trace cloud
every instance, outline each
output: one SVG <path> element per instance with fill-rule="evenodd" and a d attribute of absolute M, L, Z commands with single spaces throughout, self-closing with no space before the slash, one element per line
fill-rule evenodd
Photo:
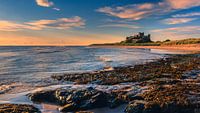
<path fill-rule="evenodd" d="M 164 23 L 167 24 L 180 24 L 189 22 L 197 19 L 198 18 L 171 18 L 163 20 Z"/>
<path fill-rule="evenodd" d="M 107 25 L 102 25 L 98 27 L 107 27 L 120 28 L 125 28 L 136 29 L 141 28 L 139 26 L 127 24 L 105 24 Z"/>
<path fill-rule="evenodd" d="M 58 8 L 52 8 L 55 9 L 53 10 L 60 11 L 60 9 Z"/>
<path fill-rule="evenodd" d="M 185 32 L 190 32 L 190 33 L 194 31 L 195 32 L 196 31 L 200 31 L 200 26 L 186 26 L 182 27 L 175 27 L 163 29 L 160 29 L 152 30 L 152 32 L 182 32 L 180 33 Z M 200 34 L 200 33 L 199 32 L 199 34 Z"/>
<path fill-rule="evenodd" d="M 109 7 L 105 7 L 97 9 L 98 12 L 104 13 L 108 15 L 113 16 L 124 19 L 138 20 L 143 18 L 149 15 L 155 10 L 158 10 L 155 8 L 154 10 L 154 7 L 157 7 L 153 4 L 148 3 L 150 4 L 145 3 L 147 4 L 136 4 L 124 6 L 118 7 L 113 7 L 115 8 Z"/>
<path fill-rule="evenodd" d="M 24 25 L 26 24 L 21 24 L 9 21 L 1 20 L 0 21 L 0 31 L 17 31 L 22 29 L 26 29 L 39 30 L 40 28 L 34 26 Z"/>
<path fill-rule="evenodd" d="M 161 29 L 156 29 L 149 31 L 153 34 L 154 38 L 159 39 L 164 39 L 169 38 L 174 39 L 178 39 L 183 38 L 181 39 L 188 38 L 199 38 L 200 36 L 200 26 L 185 26 L 181 27 L 176 27 Z"/>
<path fill-rule="evenodd" d="M 154 15 L 159 15 L 166 14 L 166 12 L 171 12 L 175 10 L 178 10 L 185 9 L 197 6 L 200 6 L 200 4 L 199 0 L 165 0 L 162 2 L 152 3 L 134 4 L 122 6 L 114 7 L 108 7 L 108 6 L 97 9 L 98 12 L 104 13 L 110 16 L 118 17 L 119 18 L 124 19 L 139 20 L 146 17 Z"/>
<path fill-rule="evenodd" d="M 79 28 L 83 28 L 85 24 L 85 21 L 81 18 L 77 16 L 70 18 L 61 18 L 54 20 L 41 20 L 29 22 L 19 23 L 8 21 L 0 20 L 0 30 L 3 31 L 15 31 L 27 29 L 32 30 L 39 30 L 51 28 L 56 29 L 62 29 Z"/>
<path fill-rule="evenodd" d="M 187 17 L 200 16 L 200 12 L 191 12 L 193 13 L 182 14 L 178 14 L 171 16 L 176 18 L 179 17 Z"/>
<path fill-rule="evenodd" d="M 64 29 L 68 29 L 74 27 L 83 27 L 85 24 L 84 20 L 81 20 L 83 19 L 77 16 L 76 16 L 72 18 L 62 18 L 55 20 L 42 20 L 25 23 L 32 26 L 36 26 L 40 28 L 49 28 Z"/>
<path fill-rule="evenodd" d="M 170 8 L 177 9 L 185 9 L 197 6 L 200 6 L 200 4 L 199 0 L 166 0 L 166 4 L 167 3 L 172 7 Z"/>
<path fill-rule="evenodd" d="M 49 1 L 50 0 L 36 0 L 37 5 L 44 7 L 50 7 L 54 5 L 54 3 Z"/>

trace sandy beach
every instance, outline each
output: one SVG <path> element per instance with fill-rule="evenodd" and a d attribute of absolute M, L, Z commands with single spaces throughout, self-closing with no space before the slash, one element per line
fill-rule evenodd
<path fill-rule="evenodd" d="M 110 47 L 125 48 L 139 48 L 154 49 L 159 49 L 168 50 L 173 51 L 171 50 L 178 51 L 176 50 L 181 51 L 188 51 L 189 52 L 190 51 L 195 52 L 199 52 L 200 50 L 200 44 L 187 44 L 183 45 L 175 45 L 169 46 L 171 45 L 167 46 L 105 46 L 107 45 L 99 46 L 94 46 L 97 47 Z"/>

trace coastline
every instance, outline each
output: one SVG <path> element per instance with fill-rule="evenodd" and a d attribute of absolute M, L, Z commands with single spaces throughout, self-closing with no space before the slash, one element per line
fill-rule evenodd
<path fill-rule="evenodd" d="M 115 45 L 106 45 L 90 46 L 91 47 L 97 47 L 101 48 L 102 46 L 102 48 L 106 47 L 113 48 L 134 48 L 138 49 L 136 48 L 143 49 L 154 49 L 167 50 L 174 51 L 178 50 L 183 51 L 200 52 L 200 44 L 184 44 L 182 45 L 173 45 L 169 46 L 171 45 L 165 46 L 164 45 L 158 46 L 131 46 Z"/>
<path fill-rule="evenodd" d="M 191 100 L 188 101 L 187 98 L 191 98 L 184 95 L 190 95 L 195 98 L 199 99 L 199 94 L 198 96 L 199 89 L 198 89 L 200 81 L 200 71 L 199 73 L 200 63 L 199 54 L 190 54 L 186 55 L 172 55 L 168 58 L 164 58 L 154 61 L 129 67 L 118 67 L 113 70 L 106 71 L 94 73 L 70 74 L 66 74 L 59 76 L 51 77 L 55 80 L 65 82 L 69 81 L 73 82 L 72 87 L 66 87 L 48 90 L 43 90 L 31 93 L 26 96 L 34 103 L 41 103 L 42 106 L 45 103 L 51 103 L 49 104 L 59 105 L 52 110 L 67 111 L 65 112 L 72 111 L 90 110 L 87 112 L 79 112 L 82 113 L 93 113 L 92 109 L 96 108 L 97 110 L 102 107 L 108 109 L 118 108 L 122 104 L 126 103 L 126 107 L 122 108 L 125 113 L 132 113 L 132 111 L 136 111 L 138 113 L 144 112 L 149 113 L 148 110 L 153 111 L 153 113 L 160 112 L 159 110 L 171 110 L 169 109 L 179 110 L 179 109 L 183 111 L 176 111 L 172 112 L 166 111 L 169 113 L 184 113 L 183 110 L 193 113 L 198 113 L 199 109 L 198 105 L 199 105 L 198 101 L 194 101 L 195 103 L 190 103 Z M 0 104 L 1 110 L 6 110 L 8 105 L 4 104 Z M 145 108 L 137 109 L 140 106 L 146 106 L 148 109 Z M 73 99 L 82 101 L 83 103 L 79 103 Z M 82 87 L 76 88 L 72 88 L 77 85 Z M 96 102 L 92 104 L 88 104 L 88 102 Z M 11 107 L 16 107 L 16 105 L 9 105 Z M 69 103 L 64 100 L 69 99 Z M 90 94 L 85 97 L 84 94 Z M 19 105 L 18 108 L 24 107 Z M 169 103 L 173 103 L 172 107 Z M 31 106 L 27 106 L 34 110 Z M 82 91 L 83 95 L 79 93 Z M 108 46 L 111 47 L 117 47 L 115 46 Z M 193 111 L 197 109 L 197 112 Z M 180 105 L 176 103 L 181 103 Z M 85 85 L 86 87 L 81 86 Z M 189 107 L 186 106 L 189 104 Z M 189 92 L 193 92 L 192 94 Z M 101 100 L 103 97 L 103 101 Z"/>

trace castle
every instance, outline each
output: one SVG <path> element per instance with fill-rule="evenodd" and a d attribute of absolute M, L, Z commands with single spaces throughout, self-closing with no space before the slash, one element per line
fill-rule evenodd
<path fill-rule="evenodd" d="M 150 36 L 151 38 L 150 34 L 146 35 L 145 36 L 144 32 L 140 32 L 137 34 L 132 36 L 126 37 L 126 38 L 125 42 L 128 43 L 144 43 L 151 42 Z"/>

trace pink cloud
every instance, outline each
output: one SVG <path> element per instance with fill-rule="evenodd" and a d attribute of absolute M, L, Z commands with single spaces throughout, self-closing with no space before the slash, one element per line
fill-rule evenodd
<path fill-rule="evenodd" d="M 41 20 L 29 22 L 19 23 L 14 22 L 10 21 L 0 20 L 0 30 L 3 31 L 16 31 L 25 29 L 34 30 L 39 30 L 51 28 L 56 29 L 68 29 L 77 27 L 79 28 L 83 28 L 85 24 L 85 21 L 81 18 L 77 16 L 70 18 L 62 18 L 54 20 Z"/>
<path fill-rule="evenodd" d="M 174 9 L 184 9 L 197 6 L 200 6 L 200 1 L 198 0 L 166 0 L 167 4 L 168 2 L 170 6 Z"/>
<path fill-rule="evenodd" d="M 83 19 L 77 16 L 76 16 L 72 18 L 62 18 L 55 20 L 42 20 L 25 23 L 32 26 L 36 26 L 40 28 L 50 28 L 63 29 L 67 29 L 75 27 L 83 27 L 85 24 L 84 20 L 81 20 Z"/>
<path fill-rule="evenodd" d="M 108 15 L 113 16 L 124 19 L 138 20 L 150 15 L 151 15 L 152 12 L 158 9 L 154 7 L 157 7 L 153 4 L 147 3 L 149 4 L 145 3 L 147 4 L 137 4 L 124 6 L 118 7 L 111 8 L 113 7 L 106 7 L 100 8 L 96 11 L 107 14 Z"/>
<path fill-rule="evenodd" d="M 138 9 L 144 10 L 145 9 L 151 9 L 155 6 L 154 5 L 149 3 L 145 3 L 145 4 L 138 5 L 137 8 Z"/>
<path fill-rule="evenodd" d="M 173 39 L 177 39 L 192 38 L 199 38 L 200 36 L 200 26 L 185 26 L 183 27 L 176 27 L 161 29 L 157 29 L 149 31 L 152 33 L 152 34 L 154 38 L 155 39 L 159 40 L 161 39 L 165 40 L 163 39 L 169 39 L 167 38 Z"/>
<path fill-rule="evenodd" d="M 54 3 L 47 0 L 36 0 L 36 3 L 40 6 L 46 7 L 50 7 L 54 5 Z"/>
<path fill-rule="evenodd" d="M 163 22 L 166 24 L 180 24 L 189 22 L 197 19 L 198 18 L 168 18 L 170 19 L 165 19 Z"/>
<path fill-rule="evenodd" d="M 17 31 L 22 29 L 26 29 L 39 30 L 40 28 L 34 26 L 30 26 L 26 25 L 13 22 L 10 21 L 0 20 L 0 31 Z"/>
<path fill-rule="evenodd" d="M 124 19 L 139 20 L 146 17 L 153 15 L 161 15 L 165 13 L 166 14 L 167 12 L 171 12 L 175 10 L 185 9 L 197 6 L 200 6 L 200 4 L 199 0 L 164 0 L 163 2 L 153 3 L 135 4 L 123 6 L 117 7 L 103 7 L 96 10 L 99 12 L 104 13 L 110 16 L 112 16 Z"/>
<path fill-rule="evenodd" d="M 165 31 L 170 32 L 190 32 L 195 31 L 193 32 L 197 31 L 200 31 L 200 26 L 185 26 L 183 27 L 175 27 L 163 29 L 160 29 L 152 30 L 152 32 L 167 32 Z M 199 32 L 199 34 L 200 34 L 200 33 Z"/>

